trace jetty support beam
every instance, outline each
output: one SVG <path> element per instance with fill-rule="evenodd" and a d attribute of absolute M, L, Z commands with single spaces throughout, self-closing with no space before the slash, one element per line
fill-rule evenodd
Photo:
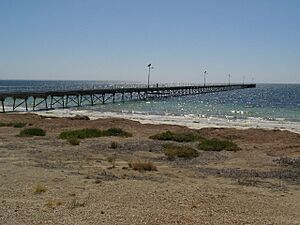
<path fill-rule="evenodd" d="M 7 108 L 5 104 L 8 106 L 12 106 L 12 111 L 17 111 L 18 107 L 25 103 L 25 110 L 28 111 L 28 99 L 33 99 L 33 111 L 38 110 L 60 108 L 89 105 L 102 104 L 109 102 L 115 103 L 116 102 L 122 102 L 130 100 L 141 100 L 181 96 L 201 94 L 248 88 L 255 88 L 257 84 L 233 84 L 229 85 L 210 85 L 170 86 L 151 87 L 147 88 L 142 87 L 115 88 L 83 90 L 61 91 L 30 92 L 0 93 L 0 112 L 6 112 Z M 6 101 L 7 98 L 13 99 L 13 104 L 5 103 L 11 101 Z M 44 102 L 45 102 L 45 106 L 37 108 Z M 48 101 L 50 101 L 50 106 L 48 106 Z"/>
<path fill-rule="evenodd" d="M 1 99 L 2 112 L 5 113 L 5 107 L 4 103 L 5 99 Z"/>

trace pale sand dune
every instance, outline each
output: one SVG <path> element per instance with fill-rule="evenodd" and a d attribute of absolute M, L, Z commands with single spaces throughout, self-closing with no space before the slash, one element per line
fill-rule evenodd
<path fill-rule="evenodd" d="M 149 225 L 162 224 L 300 224 L 300 163 L 296 160 L 300 155 L 300 135 L 286 131 L 250 129 L 246 130 L 205 128 L 196 132 L 207 138 L 230 138 L 241 147 L 240 151 L 205 152 L 201 150 L 198 158 L 190 160 L 178 159 L 172 162 L 166 158 L 162 149 L 162 142 L 149 139 L 149 136 L 165 130 L 178 131 L 192 131 L 185 127 L 166 125 L 144 125 L 137 122 L 122 119 L 74 120 L 63 118 L 47 118 L 32 114 L 17 115 L 11 114 L 1 114 L 0 122 L 9 121 L 25 122 L 33 127 L 39 127 L 47 131 L 46 137 L 15 137 L 22 128 L 0 127 L 0 225 L 67 224 L 145 224 Z M 65 141 L 57 138 L 61 131 L 83 128 L 107 129 L 112 127 L 119 127 L 134 134 L 131 138 L 108 137 L 94 138 L 82 140 L 79 146 L 72 146 Z M 141 173 L 128 168 L 128 160 L 141 159 L 153 162 L 157 167 L 157 171 Z M 111 165 L 106 158 L 116 153 L 116 168 L 110 169 Z M 275 162 L 281 157 L 287 157 L 296 161 L 285 161 Z M 110 148 L 112 140 L 118 143 L 118 148 L 114 149 Z M 186 143 L 195 147 L 196 143 Z M 35 193 L 39 188 L 42 193 Z"/>

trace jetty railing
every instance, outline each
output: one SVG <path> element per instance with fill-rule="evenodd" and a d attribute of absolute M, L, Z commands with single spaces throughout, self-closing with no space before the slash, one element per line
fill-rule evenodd
<path fill-rule="evenodd" d="M 52 91 L 38 92 L 24 92 L 0 93 L 0 101 L 1 103 L 0 112 L 28 111 L 30 110 L 34 111 L 39 110 L 49 110 L 57 108 L 63 108 L 87 106 L 93 106 L 97 104 L 104 104 L 110 102 L 112 103 L 136 100 L 159 99 L 160 98 L 175 97 L 189 95 L 193 95 L 216 92 L 227 91 L 238 89 L 255 88 L 257 84 L 233 84 L 231 85 L 207 85 L 167 86 L 146 87 L 112 88 L 81 90 Z"/>

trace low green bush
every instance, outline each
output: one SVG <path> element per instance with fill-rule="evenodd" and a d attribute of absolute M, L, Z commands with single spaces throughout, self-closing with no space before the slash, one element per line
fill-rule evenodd
<path fill-rule="evenodd" d="M 128 137 L 132 137 L 132 134 L 123 130 L 120 128 L 110 128 L 106 130 L 104 130 L 102 135 L 105 136 L 113 136 Z"/>
<path fill-rule="evenodd" d="M 18 136 L 20 137 L 24 137 L 39 136 L 45 136 L 46 134 L 47 133 L 43 130 L 39 128 L 28 128 L 23 130 L 22 130 Z"/>
<path fill-rule="evenodd" d="M 199 149 L 207 151 L 220 151 L 225 150 L 232 151 L 236 151 L 240 149 L 237 144 L 229 140 L 222 140 L 214 138 L 215 139 L 206 139 L 201 141 L 198 146 Z"/>
<path fill-rule="evenodd" d="M 0 127 L 11 127 L 18 128 L 22 128 L 26 126 L 26 123 L 16 122 L 7 122 L 9 123 L 5 122 L 0 122 Z"/>
<path fill-rule="evenodd" d="M 117 128 L 111 128 L 103 131 L 96 129 L 92 129 L 88 128 L 86 129 L 76 130 L 70 131 L 66 131 L 62 132 L 59 136 L 59 138 L 64 139 L 68 139 L 72 138 L 81 139 L 97 137 L 111 136 L 130 137 L 132 136 L 132 134 L 122 130 L 123 129 Z"/>
<path fill-rule="evenodd" d="M 186 146 L 170 144 L 164 144 L 163 147 L 165 155 L 170 159 L 174 159 L 175 157 L 184 158 L 194 158 L 199 156 L 199 152 L 193 148 Z"/>
<path fill-rule="evenodd" d="M 15 128 L 22 128 L 26 126 L 26 123 L 21 123 L 17 122 L 19 123 L 13 123 L 12 127 L 13 126 Z"/>
<path fill-rule="evenodd" d="M 198 141 L 202 139 L 202 137 L 201 136 L 194 133 L 189 132 L 181 133 L 174 133 L 170 131 L 165 131 L 167 132 L 160 133 L 149 137 L 152 139 L 157 140 L 167 141 L 184 142 L 189 142 Z"/>
<path fill-rule="evenodd" d="M 101 131 L 97 129 L 82 129 L 80 130 L 66 131 L 61 133 L 59 136 L 62 139 L 69 139 L 73 138 L 80 139 L 90 138 L 97 137 L 101 137 L 103 135 L 102 131 Z"/>

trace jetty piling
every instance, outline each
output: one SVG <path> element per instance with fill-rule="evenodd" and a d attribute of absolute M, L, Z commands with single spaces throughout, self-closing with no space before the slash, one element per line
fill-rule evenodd
<path fill-rule="evenodd" d="M 113 103 L 137 100 L 157 99 L 190 95 L 194 95 L 240 89 L 251 88 L 255 88 L 257 84 L 240 84 L 218 85 L 209 85 L 205 85 L 169 86 L 164 86 L 160 87 L 156 86 L 147 88 L 143 87 L 117 88 L 113 88 L 82 90 L 34 92 L 24 92 L 0 93 L 1 108 L 0 112 L 4 113 L 7 112 L 15 112 L 20 111 L 21 107 L 25 107 L 25 111 L 47 110 L 51 109 L 87 106 L 92 106 L 98 104 L 105 104 L 109 102 Z M 7 110 L 9 106 L 7 99 L 13 99 L 12 110 Z"/>

